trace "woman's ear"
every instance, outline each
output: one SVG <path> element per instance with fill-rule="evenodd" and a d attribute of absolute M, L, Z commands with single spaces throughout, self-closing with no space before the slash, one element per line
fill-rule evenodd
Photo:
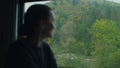
<path fill-rule="evenodd" d="M 39 28 L 40 26 L 41 30 L 45 30 L 46 26 L 45 24 L 46 22 L 42 20 L 40 22 Z"/>
<path fill-rule="evenodd" d="M 45 26 L 43 24 L 41 27 L 42 30 L 45 30 Z"/>

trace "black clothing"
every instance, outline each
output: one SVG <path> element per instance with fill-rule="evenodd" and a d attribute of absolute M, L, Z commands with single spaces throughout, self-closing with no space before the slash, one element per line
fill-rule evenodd
<path fill-rule="evenodd" d="M 30 42 L 24 39 L 25 40 L 19 40 L 12 44 L 8 50 L 8 54 L 6 63 L 5 68 L 57 68 L 57 65 L 55 59 L 53 55 L 53 53 L 50 48 L 48 44 L 44 42 L 42 44 L 40 47 L 36 47 Z"/>

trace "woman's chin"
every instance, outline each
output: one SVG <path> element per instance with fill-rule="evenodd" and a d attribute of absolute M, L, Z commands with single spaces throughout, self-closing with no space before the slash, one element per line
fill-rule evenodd
<path fill-rule="evenodd" d="M 49 35 L 48 38 L 52 38 L 53 36 L 54 35 Z"/>

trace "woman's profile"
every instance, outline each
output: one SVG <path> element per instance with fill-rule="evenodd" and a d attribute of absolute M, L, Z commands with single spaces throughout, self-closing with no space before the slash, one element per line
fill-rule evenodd
<path fill-rule="evenodd" d="M 49 45 L 45 42 L 43 41 L 47 38 L 51 38 L 53 35 L 54 25 L 53 21 L 54 23 L 54 15 L 51 8 L 45 5 L 36 4 L 36 5 L 31 6 L 27 11 L 25 14 L 24 19 L 24 23 L 22 27 L 20 28 L 19 29 L 19 34 L 21 37 L 21 38 L 17 40 L 12 44 L 10 46 L 8 50 L 8 52 L 5 68 L 57 68 L 57 64 L 52 51 Z"/>

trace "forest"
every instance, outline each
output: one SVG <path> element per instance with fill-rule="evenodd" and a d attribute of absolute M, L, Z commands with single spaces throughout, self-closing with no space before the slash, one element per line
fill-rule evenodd
<path fill-rule="evenodd" d="M 48 5 L 52 8 L 56 16 L 55 24 L 56 26 L 54 36 L 52 39 L 50 38 L 49 37 L 48 42 L 51 46 L 55 55 L 58 65 L 61 68 L 120 68 L 120 3 L 117 3 L 105 0 L 55 0 L 47 4 Z"/>

